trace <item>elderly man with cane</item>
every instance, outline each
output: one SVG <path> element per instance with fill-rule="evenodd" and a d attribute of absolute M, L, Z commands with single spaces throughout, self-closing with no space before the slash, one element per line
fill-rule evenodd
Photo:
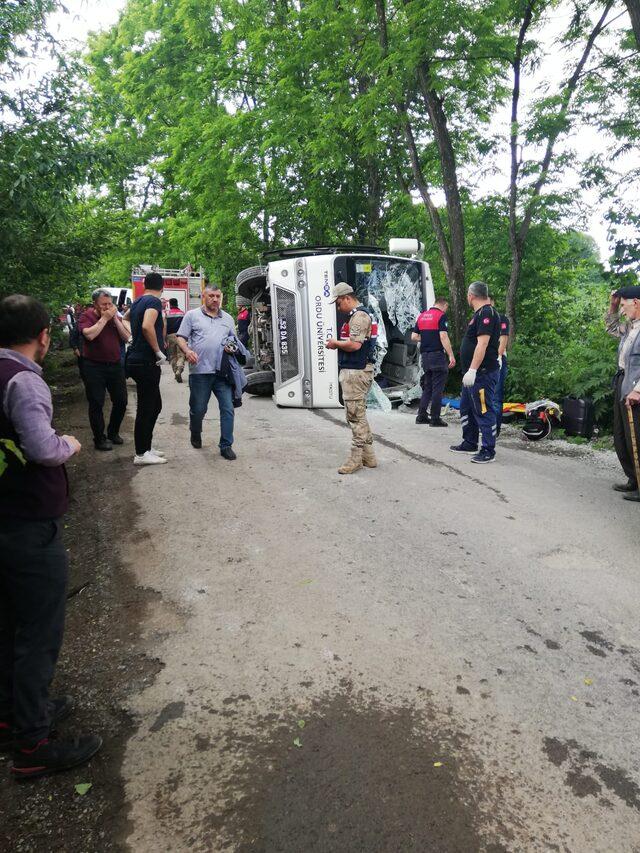
<path fill-rule="evenodd" d="M 640 459 L 639 455 L 640 441 L 640 286 L 627 286 L 612 292 L 606 322 L 607 332 L 620 340 L 618 352 L 618 370 L 614 379 L 614 446 L 621 465 L 627 477 L 627 482 L 613 485 L 614 490 L 622 492 L 625 500 L 640 502 Z M 627 319 L 620 320 L 619 312 Z"/>

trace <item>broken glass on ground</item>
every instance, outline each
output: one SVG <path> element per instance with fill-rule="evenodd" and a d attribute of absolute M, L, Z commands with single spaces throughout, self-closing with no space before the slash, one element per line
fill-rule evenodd
<path fill-rule="evenodd" d="M 374 380 L 368 394 L 366 403 L 368 408 L 380 410 L 388 413 L 392 411 L 392 405 L 389 399 L 385 394 L 377 382 Z"/>

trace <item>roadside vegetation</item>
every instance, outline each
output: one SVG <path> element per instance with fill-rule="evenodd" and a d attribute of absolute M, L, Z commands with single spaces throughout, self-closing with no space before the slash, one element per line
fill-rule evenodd
<path fill-rule="evenodd" d="M 449 295 L 453 336 L 458 340 L 466 322 L 465 287 L 476 278 L 487 280 L 500 308 L 511 315 L 513 334 L 507 399 L 561 398 L 568 393 L 593 397 L 599 421 L 606 423 L 615 345 L 604 333 L 602 322 L 609 290 L 635 279 L 640 257 L 637 238 L 638 103 L 640 99 L 639 4 L 634 0 L 492 0 L 478 4 L 459 0 L 387 0 L 343 6 L 314 0 L 304 4 L 275 0 L 128 0 L 117 26 L 92 37 L 83 55 L 69 57 L 47 32 L 47 14 L 59 5 L 55 0 L 24 0 L 0 7 L 0 292 L 30 292 L 57 308 L 100 284 L 122 286 L 133 263 L 156 262 L 164 266 L 202 265 L 231 293 L 236 272 L 259 262 L 262 251 L 279 245 L 348 242 L 384 245 L 390 236 L 417 236 L 426 244 L 437 293 Z M 588 229 L 594 210 L 602 210 L 609 226 L 610 257 L 604 266 Z M 30 56 L 49 54 L 52 70 L 34 82 L 23 73 Z"/>

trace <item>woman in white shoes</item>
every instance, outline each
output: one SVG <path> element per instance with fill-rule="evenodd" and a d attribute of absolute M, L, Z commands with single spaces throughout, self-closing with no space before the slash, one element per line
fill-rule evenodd
<path fill-rule="evenodd" d="M 165 464 L 167 461 L 163 454 L 152 447 L 153 430 L 162 407 L 162 400 L 160 392 L 160 365 L 167 359 L 164 351 L 165 343 L 164 320 L 160 298 L 163 288 L 163 279 L 159 273 L 153 272 L 145 276 L 145 289 L 143 295 L 134 301 L 129 313 L 132 335 L 132 342 L 127 353 L 125 367 L 126 375 L 134 379 L 137 389 L 137 406 L 134 433 L 136 454 L 134 458 L 134 465 L 152 465 Z"/>

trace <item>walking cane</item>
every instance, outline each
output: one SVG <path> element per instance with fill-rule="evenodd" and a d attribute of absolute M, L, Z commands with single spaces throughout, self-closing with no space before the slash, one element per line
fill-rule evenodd
<path fill-rule="evenodd" d="M 640 460 L 638 454 L 638 449 L 636 439 L 634 417 L 632 407 L 628 405 L 627 409 L 630 432 L 633 458 L 636 477 L 637 488 L 640 489 Z"/>

